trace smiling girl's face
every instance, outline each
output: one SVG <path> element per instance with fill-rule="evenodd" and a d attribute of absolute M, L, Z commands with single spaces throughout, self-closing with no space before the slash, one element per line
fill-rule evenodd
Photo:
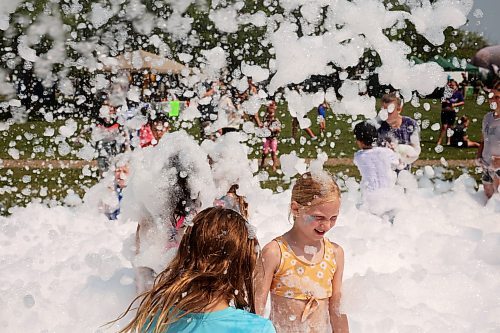
<path fill-rule="evenodd" d="M 331 201 L 321 202 L 321 200 L 317 203 L 312 202 L 311 206 L 302 206 L 293 201 L 291 206 L 293 215 L 295 216 L 294 228 L 297 228 L 306 239 L 313 241 L 321 240 L 324 236 L 335 224 L 339 214 L 340 204 L 340 199 L 335 199 Z"/>

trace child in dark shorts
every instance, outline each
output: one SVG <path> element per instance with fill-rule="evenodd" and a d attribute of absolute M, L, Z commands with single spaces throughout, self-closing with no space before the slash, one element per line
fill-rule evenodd
<path fill-rule="evenodd" d="M 463 96 L 461 92 L 458 88 L 457 81 L 451 80 L 448 85 L 445 89 L 444 95 L 442 99 L 441 124 L 441 131 L 438 139 L 437 144 L 440 145 L 444 137 L 447 136 L 447 130 L 453 126 L 455 122 L 456 115 L 459 106 L 463 106 L 465 104 Z M 447 144 L 450 145 L 450 137 L 447 137 Z"/>
<path fill-rule="evenodd" d="M 458 125 L 453 128 L 453 134 L 450 139 L 450 144 L 455 147 L 462 148 L 469 148 L 473 147 L 477 148 L 480 144 L 477 142 L 470 140 L 466 132 L 471 120 L 465 115 L 460 118 Z"/>

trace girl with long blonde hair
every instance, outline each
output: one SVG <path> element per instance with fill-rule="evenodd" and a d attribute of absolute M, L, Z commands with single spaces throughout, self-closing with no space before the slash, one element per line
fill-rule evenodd
<path fill-rule="evenodd" d="M 137 298 L 140 302 L 134 319 L 119 332 L 123 332 L 202 332 L 219 333 L 230 332 L 259 332 L 270 333 L 275 331 L 270 321 L 255 314 L 254 287 L 254 272 L 259 254 L 259 247 L 254 230 L 242 216 L 233 210 L 219 207 L 212 207 L 201 211 L 187 227 L 176 255 L 168 267 L 158 275 L 151 289 Z M 134 301 L 120 318 L 130 311 L 135 301 Z"/>

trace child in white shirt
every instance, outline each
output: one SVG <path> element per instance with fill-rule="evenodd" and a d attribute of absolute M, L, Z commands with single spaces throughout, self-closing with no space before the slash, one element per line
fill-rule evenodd
<path fill-rule="evenodd" d="M 356 138 L 356 143 L 361 150 L 357 151 L 354 156 L 354 163 L 358 168 L 362 176 L 361 185 L 362 198 L 363 200 L 361 208 L 381 217 L 387 214 L 391 215 L 395 207 L 394 204 L 397 200 L 397 194 L 393 189 L 397 177 L 395 170 L 400 163 L 398 154 L 389 148 L 376 146 L 377 136 L 377 129 L 370 123 L 363 121 L 355 126 L 354 131 Z M 389 217 L 389 221 L 392 221 L 393 217 Z"/>
<path fill-rule="evenodd" d="M 377 129 L 368 122 L 364 121 L 355 125 L 354 132 L 356 138 L 356 142 L 360 150 L 354 154 L 354 163 L 358 168 L 362 177 L 361 185 L 363 191 L 373 191 L 378 189 L 391 187 L 394 185 L 396 177 L 394 170 L 399 163 L 398 155 L 390 148 L 374 146 L 377 139 Z"/>

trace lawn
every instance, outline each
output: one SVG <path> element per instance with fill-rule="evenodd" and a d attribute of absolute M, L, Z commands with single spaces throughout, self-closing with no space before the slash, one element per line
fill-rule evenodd
<path fill-rule="evenodd" d="M 0 215 L 9 215 L 9 209 L 14 206 L 25 206 L 32 201 L 43 202 L 49 205 L 55 205 L 60 204 L 68 194 L 72 192 L 82 197 L 87 189 L 94 185 L 97 181 L 95 170 L 69 169 L 53 168 L 55 169 L 43 168 L 16 168 L 8 169 L 2 168 L 0 171 Z"/>
<path fill-rule="evenodd" d="M 290 143 L 291 131 L 291 118 L 288 113 L 285 105 L 279 105 L 278 110 L 280 119 L 285 125 L 281 135 L 282 141 L 279 146 L 280 153 L 288 153 L 294 150 L 300 157 L 315 157 L 317 153 L 316 149 L 318 148 L 327 153 L 329 157 L 352 157 L 357 149 L 352 131 L 352 121 L 359 121 L 361 117 L 354 119 L 348 116 L 329 113 L 327 117 L 327 133 L 327 137 L 312 142 L 304 131 L 299 134 L 308 140 L 302 146 L 299 139 L 294 143 Z M 421 127 L 421 134 L 422 152 L 419 159 L 439 159 L 443 157 L 447 159 L 475 159 L 476 149 L 463 149 L 445 146 L 442 152 L 436 152 L 435 148 L 439 132 L 431 129 L 432 124 L 440 124 L 440 116 L 441 106 L 438 100 L 420 100 L 420 106 L 414 106 L 409 103 L 404 104 L 403 115 L 409 116 L 417 120 Z M 472 120 L 468 130 L 469 136 L 472 140 L 479 141 L 481 134 L 481 124 L 483 117 L 489 110 L 488 102 L 478 105 L 474 100 L 470 99 L 463 110 L 459 111 L 458 116 L 465 114 Z M 311 128 L 314 133 L 319 133 L 319 127 L 316 121 L 316 110 L 312 110 L 308 115 L 313 124 Z M 425 102 L 429 104 L 430 108 L 427 112 L 424 107 Z M 377 100 L 377 110 L 380 106 L 381 101 Z"/>
<path fill-rule="evenodd" d="M 60 202 L 71 190 L 82 196 L 86 189 L 98 181 L 94 170 L 93 174 L 83 173 L 81 169 L 50 169 L 21 167 L 9 169 L 0 168 L 0 209 L 2 214 L 8 214 L 9 207 L 25 205 L 33 200 L 43 201 L 52 204 Z M 58 129 L 65 124 L 65 119 L 58 119 L 50 123 L 43 121 L 31 121 L 21 124 L 0 125 L 0 159 L 12 159 L 12 149 L 17 150 L 21 161 L 27 159 L 78 159 L 76 154 L 80 146 L 72 138 L 65 140 L 70 148 L 68 154 L 62 155 L 60 148 L 62 138 Z M 306 158 L 315 158 L 319 150 L 326 152 L 329 157 L 352 157 L 353 153 L 357 150 L 351 128 L 352 122 L 362 119 L 330 113 L 327 116 L 327 134 L 315 141 L 311 140 L 304 131 L 300 131 L 296 139 L 291 138 L 291 119 L 285 104 L 279 104 L 277 115 L 284 126 L 280 138 L 279 149 L 281 154 L 295 152 L 300 156 Z M 418 120 L 422 128 L 421 136 L 422 146 L 421 160 L 444 158 L 448 160 L 455 159 L 474 159 L 476 153 L 476 149 L 462 149 L 445 146 L 443 152 L 438 153 L 434 150 L 438 132 L 431 129 L 432 125 L 440 122 L 440 103 L 436 100 L 421 100 L 419 106 L 415 106 L 410 103 L 406 103 L 402 113 Z M 488 104 L 477 105 L 474 100 L 467 100 L 466 106 L 459 114 L 467 114 L 472 121 L 468 131 L 471 139 L 480 140 L 481 122 L 484 115 L 488 110 Z M 266 170 L 269 174 L 262 183 L 263 186 L 279 191 L 288 187 L 280 174 Z M 349 176 L 359 178 L 359 174 L 356 168 L 350 165 L 340 165 L 327 168 L 341 179 Z M 261 140 L 254 137 L 247 142 L 252 149 L 251 158 L 259 158 L 261 151 Z M 76 117 L 77 128 L 74 138 L 88 125 L 88 121 Z M 311 128 L 316 133 L 320 133 L 316 120 L 316 110 L 311 110 L 308 114 L 313 124 Z M 197 121 L 189 131 L 196 138 L 199 134 Z M 450 170 L 449 177 L 454 178 L 461 174 L 463 169 Z M 423 108 L 424 103 L 428 103 L 431 108 L 427 111 Z M 175 123 L 173 127 L 183 125 Z M 477 176 L 471 169 L 472 175 Z M 263 107 L 261 113 L 265 112 Z"/>
<path fill-rule="evenodd" d="M 62 155 L 66 150 L 61 148 L 63 139 L 59 132 L 59 128 L 66 123 L 64 119 L 57 119 L 50 123 L 43 121 L 35 120 L 20 124 L 0 125 L 0 159 L 13 159 L 10 153 L 19 151 L 19 159 L 78 159 L 76 153 L 80 146 L 74 142 L 77 135 L 88 125 L 88 121 L 75 117 L 77 128 L 74 137 L 64 140 L 68 145 L 70 149 L 66 149 L 67 154 Z M 321 137 L 316 141 L 312 141 L 304 131 L 299 131 L 299 137 L 291 139 L 291 126 L 292 120 L 287 110 L 286 104 L 279 104 L 277 115 L 283 125 L 279 147 L 280 153 L 289 153 L 294 150 L 299 156 L 308 158 L 316 156 L 319 149 L 325 152 L 331 157 L 352 157 L 353 153 L 357 150 L 351 130 L 352 122 L 361 119 L 361 117 L 353 118 L 349 116 L 336 114 L 330 112 L 327 116 L 327 132 L 325 137 Z M 410 103 L 406 103 L 403 110 L 403 114 L 417 119 L 421 125 L 422 154 L 419 159 L 439 159 L 443 157 L 447 159 L 473 159 L 475 155 L 475 149 L 462 149 L 445 146 L 443 152 L 435 152 L 435 144 L 439 132 L 431 129 L 432 125 L 440 123 L 440 104 L 438 100 L 422 99 L 419 106 L 415 106 Z M 480 140 L 481 122 L 489 107 L 487 102 L 479 106 L 474 100 L 470 99 L 458 115 L 467 114 L 472 121 L 468 131 L 471 139 Z M 252 158 L 260 155 L 261 145 L 260 140 L 255 138 L 249 140 L 248 145 L 253 148 Z M 316 110 L 311 110 L 308 115 L 313 124 L 311 128 L 315 133 L 319 133 L 319 128 L 316 121 Z M 199 129 L 197 121 L 189 131 L 194 137 L 198 137 Z M 427 112 L 423 105 L 430 104 L 430 108 Z M 174 128 L 183 125 L 173 123 Z M 260 113 L 264 112 L 263 106 Z M 82 137 L 88 138 L 88 134 Z"/>

